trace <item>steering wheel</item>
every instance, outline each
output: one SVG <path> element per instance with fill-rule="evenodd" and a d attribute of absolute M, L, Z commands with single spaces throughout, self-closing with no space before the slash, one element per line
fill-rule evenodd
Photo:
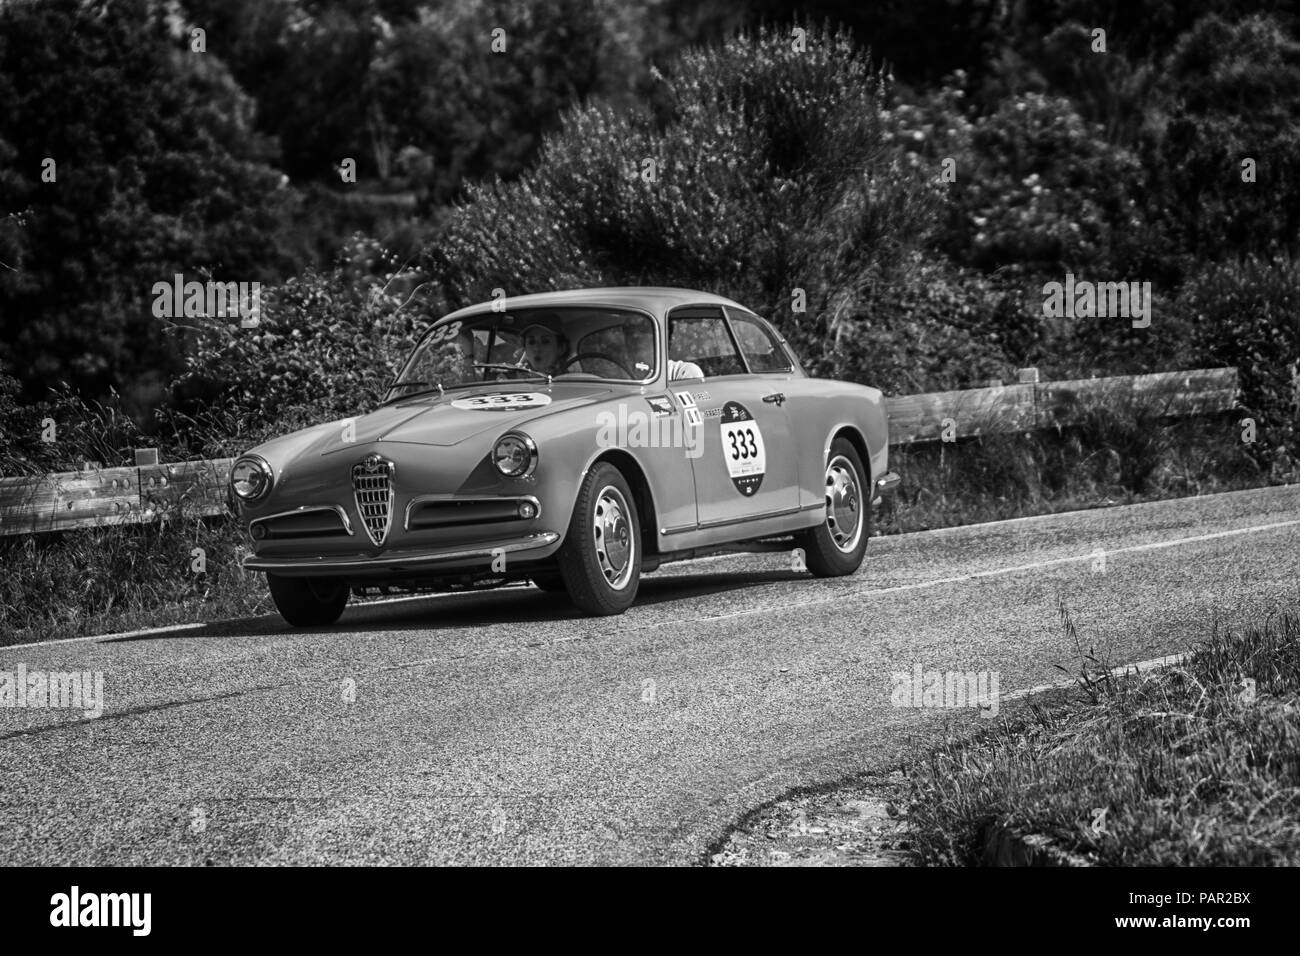
<path fill-rule="evenodd" d="M 573 364 L 584 359 L 595 359 L 605 361 L 615 366 L 626 375 L 629 380 L 636 378 L 622 362 L 608 354 L 596 352 L 580 352 L 561 364 L 561 374 Z"/>

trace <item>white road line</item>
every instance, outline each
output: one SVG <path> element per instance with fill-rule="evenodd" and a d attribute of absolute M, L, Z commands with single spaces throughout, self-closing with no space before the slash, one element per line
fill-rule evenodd
<path fill-rule="evenodd" d="M 1032 515 L 1028 515 L 973 524 L 955 525 L 897 535 L 881 536 L 888 539 L 904 538 L 914 535 L 941 535 L 977 527 L 990 528 L 1026 522 L 1045 521 L 1054 518 L 1098 513 L 1122 508 L 1127 509 L 1151 508 L 1177 501 L 1207 501 L 1222 497 L 1238 496 L 1264 492 L 1300 490 L 1300 483 L 1291 483 L 1177 498 L 1158 499 L 1127 504 L 1117 504 Z"/>
<path fill-rule="evenodd" d="M 1159 658 L 1117 666 L 1111 669 L 1110 673 L 1116 677 L 1123 677 L 1135 673 L 1140 674 L 1153 670 L 1181 663 L 1188 655 L 1176 654 Z M 1005 695 L 999 695 L 999 704 L 1057 690 L 1067 689 L 1077 685 L 1077 678 L 1067 678 L 1055 682 L 1015 691 Z"/>
<path fill-rule="evenodd" d="M 111 641 L 119 639 L 229 624 L 241 620 L 255 620 L 259 618 L 275 618 L 279 616 L 274 612 L 267 612 L 246 618 L 228 619 L 188 623 L 97 635 L 92 635 L 63 639 L 0 646 L 0 654 L 11 650 L 92 641 Z M 403 603 L 449 596 L 445 594 L 430 593 L 395 597 L 369 599 L 349 606 L 356 608 L 378 605 Z"/>
<path fill-rule="evenodd" d="M 870 589 L 795 602 L 745 609 L 707 617 L 684 620 L 676 619 L 645 626 L 678 626 L 722 620 L 738 617 L 847 601 L 861 600 L 878 596 L 923 589 L 943 585 L 961 583 L 977 579 L 1030 571 L 1067 564 L 1094 560 L 1098 550 L 1102 551 L 1107 557 L 1120 554 L 1162 549 L 1245 534 L 1257 533 L 1300 525 L 1299 519 L 1145 544 L 1110 549 L 1095 549 L 1088 553 L 1004 568 L 1000 568 L 886 588 Z"/>
<path fill-rule="evenodd" d="M 178 624 L 102 635 L 86 636 L 29 643 L 0 646 L 0 653 L 19 649 L 57 645 L 90 641 L 125 638 L 182 630 L 188 630 L 200 628 L 206 626 L 209 622 Z"/>
<path fill-rule="evenodd" d="M 1017 573 L 1094 559 L 1096 550 L 1102 550 L 1107 556 L 1153 550 L 1300 525 L 1297 519 L 1121 548 L 1093 550 L 1085 554 L 898 586 L 836 595 L 799 602 L 785 602 L 780 605 L 740 610 L 721 615 L 686 620 L 676 619 L 619 630 L 636 630 L 645 628 L 710 622 L 761 613 L 854 600 L 963 582 L 981 578 Z M 0 646 L 0 655 L 12 650 L 72 643 L 109 640 L 232 623 L 228 620 L 220 620 L 39 642 Z M 1044 520 L 1069 514 L 1095 513 L 1109 509 L 1085 509 L 1081 511 L 1032 516 L 889 536 L 881 539 L 895 541 L 962 530 L 994 526 L 1023 521 Z M 355 607 L 426 600 L 440 595 L 426 594 L 371 600 Z M 1192 500 L 1230 495 L 1240 495 L 1270 489 L 1246 489 L 1239 491 L 1198 496 Z M 681 563 L 707 562 L 744 555 L 723 554 Z M 1119 506 L 1128 508 L 1162 503 L 1158 501 Z M 1300 488 L 1300 485 L 1287 485 L 1274 487 L 1285 489 Z"/>

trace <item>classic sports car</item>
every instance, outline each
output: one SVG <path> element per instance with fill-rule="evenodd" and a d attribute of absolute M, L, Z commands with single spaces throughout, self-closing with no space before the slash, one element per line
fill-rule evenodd
<path fill-rule="evenodd" d="M 529 580 L 546 591 L 565 590 L 576 606 L 589 614 L 620 614 L 634 602 L 641 574 L 665 562 L 725 551 L 803 550 L 807 569 L 820 576 L 849 575 L 860 566 L 871 531 L 871 507 L 900 480 L 887 470 L 887 417 L 881 393 L 871 387 L 807 377 L 784 339 L 769 323 L 731 300 L 690 290 L 630 287 L 528 295 L 460 309 L 433 324 L 409 356 L 378 409 L 366 415 L 305 429 L 254 448 L 233 463 L 230 490 L 253 543 L 244 567 L 265 572 L 277 609 L 292 626 L 323 626 L 339 619 L 351 591 L 360 595 L 484 587 Z"/>

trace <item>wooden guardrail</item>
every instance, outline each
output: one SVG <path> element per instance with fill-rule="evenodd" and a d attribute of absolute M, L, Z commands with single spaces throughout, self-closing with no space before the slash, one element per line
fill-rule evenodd
<path fill-rule="evenodd" d="M 0 535 L 6 535 L 154 521 L 161 513 L 170 516 L 208 516 L 222 513 L 226 507 L 226 485 L 233 458 L 168 464 L 144 463 L 133 467 L 89 468 L 79 472 L 57 473 L 38 478 L 0 478 Z M 137 453 L 137 461 L 151 457 Z"/>
<path fill-rule="evenodd" d="M 1234 367 L 1133 376 L 1039 383 L 1035 369 L 1020 370 L 1018 383 L 957 391 L 917 394 L 887 399 L 892 445 L 942 440 L 945 430 L 955 438 L 1023 431 L 1071 424 L 1099 402 L 1136 398 L 1165 415 L 1190 415 L 1226 411 L 1236 406 L 1238 373 Z M 233 458 L 159 465 L 156 449 L 137 450 L 135 467 L 96 468 L 41 477 L 0 478 L 0 536 L 152 521 L 161 516 L 212 516 L 226 510 L 226 485 Z"/>
<path fill-rule="evenodd" d="M 965 390 L 907 395 L 887 399 L 891 444 L 906 444 L 942 439 L 945 419 L 951 419 L 956 438 L 1025 431 L 1077 423 L 1081 415 L 1101 402 L 1139 401 L 1173 417 L 1232 410 L 1237 401 L 1238 379 L 1236 368 L 1218 368 L 1127 376 L 1039 383 L 1036 369 L 1021 369 L 1018 383 Z"/>

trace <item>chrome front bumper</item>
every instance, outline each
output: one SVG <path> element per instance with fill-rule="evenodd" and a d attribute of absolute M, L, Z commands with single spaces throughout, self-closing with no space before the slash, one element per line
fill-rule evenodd
<path fill-rule="evenodd" d="M 523 537 L 477 543 L 471 547 L 431 550 L 427 549 L 381 551 L 377 553 L 334 556 L 300 557 L 248 555 L 243 559 L 243 567 L 248 570 L 271 572 L 286 576 L 346 576 L 351 575 L 384 577 L 467 569 L 481 565 L 484 570 L 489 570 L 493 561 L 505 554 L 519 554 L 547 549 L 559 541 L 560 535 L 554 532 L 540 532 Z M 547 553 L 535 557 L 548 557 Z"/>

